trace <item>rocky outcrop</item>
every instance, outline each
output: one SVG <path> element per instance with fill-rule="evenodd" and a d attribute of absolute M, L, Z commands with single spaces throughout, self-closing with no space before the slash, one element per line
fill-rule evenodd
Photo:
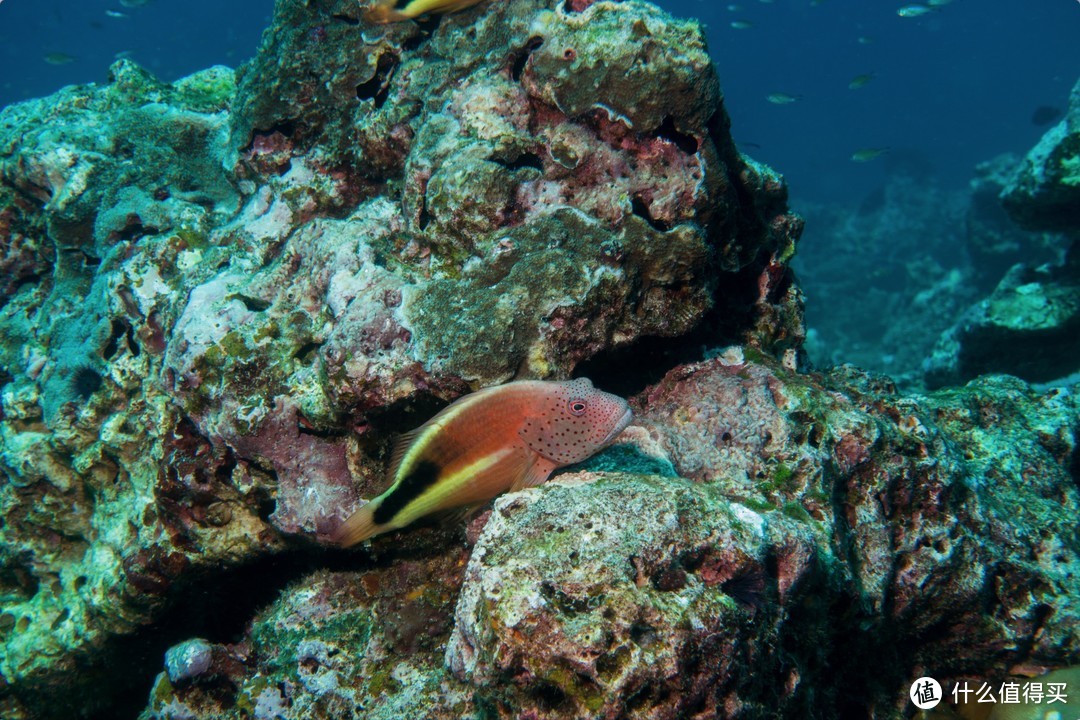
<path fill-rule="evenodd" d="M 1076 663 L 1080 612 L 1074 519 L 1080 506 L 1075 469 L 1078 407 L 1068 393 L 1035 394 L 1021 382 L 1000 377 L 928 396 L 902 396 L 884 379 L 848 370 L 825 376 L 796 375 L 777 365 L 748 361 L 732 351 L 717 360 L 678 368 L 634 400 L 638 421 L 593 467 L 645 455 L 674 467 L 679 477 L 584 470 L 563 474 L 545 486 L 505 496 L 470 526 L 471 551 L 446 541 L 445 530 L 415 530 L 405 536 L 407 552 L 393 536 L 375 539 L 366 571 L 313 574 L 295 585 L 259 616 L 241 643 L 214 646 L 211 665 L 190 678 L 171 665 L 160 676 L 145 717 L 247 717 L 254 707 L 286 708 L 302 717 L 329 718 L 354 707 L 368 717 L 390 717 L 422 707 L 425 717 L 771 717 L 904 716 L 911 681 L 928 673 L 946 685 L 965 680 L 998 680 L 1016 668 L 1053 667 Z"/>
<path fill-rule="evenodd" d="M 1080 257 L 1077 240 L 1080 236 L 1080 82 L 1071 93 L 1068 116 L 1041 139 L 1001 185 L 1000 199 L 1009 217 L 1041 241 L 1025 243 L 1019 262 L 1008 270 L 988 297 L 972 306 L 953 326 L 944 332 L 926 362 L 925 379 L 931 387 L 964 382 L 983 373 L 1000 372 L 1014 374 L 1032 382 L 1055 382 L 1080 372 Z M 1001 220 L 993 221 L 991 211 L 982 212 L 985 221 L 969 225 L 978 248 L 988 251 L 979 256 L 985 260 L 997 254 L 999 262 L 1010 257 L 1010 238 L 1018 235 L 1004 230 Z M 994 178 L 984 178 L 983 189 L 993 189 Z M 975 202 L 986 205 L 986 194 L 975 193 Z"/>
<path fill-rule="evenodd" d="M 463 392 L 517 377 L 566 377 L 583 361 L 648 336 L 742 341 L 772 355 L 795 351 L 802 339 L 801 298 L 787 266 L 802 222 L 785 208 L 786 190 L 777 173 L 737 153 L 699 26 L 640 2 L 573 4 L 540 1 L 488 3 L 434 22 L 370 25 L 356 1 L 279 2 L 258 56 L 237 73 L 218 67 L 166 85 L 127 60 L 114 65 L 108 85 L 72 88 L 0 111 L 0 268 L 4 268 L 0 313 L 0 473 L 1 714 L 70 716 L 108 698 L 139 671 L 131 643 L 155 655 L 164 642 L 147 624 L 201 603 L 205 588 L 278 552 L 304 553 L 381 482 L 390 440 Z"/>

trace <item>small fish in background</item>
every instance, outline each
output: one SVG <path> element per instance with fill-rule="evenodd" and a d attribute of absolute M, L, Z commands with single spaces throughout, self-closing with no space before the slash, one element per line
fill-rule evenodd
<path fill-rule="evenodd" d="M 875 79 L 876 75 L 875 73 L 868 73 L 855 76 L 848 84 L 848 89 L 853 90 L 861 89 Z"/>
<path fill-rule="evenodd" d="M 731 12 L 739 12 L 743 9 L 742 5 L 733 3 L 726 6 L 726 9 Z"/>
<path fill-rule="evenodd" d="M 75 61 L 75 57 L 69 54 L 61 52 L 51 52 L 44 55 L 43 58 L 46 63 L 56 66 L 61 66 L 69 64 Z"/>
<path fill-rule="evenodd" d="M 775 93 L 771 93 L 766 96 L 766 100 L 770 103 L 778 105 L 784 105 L 794 103 L 801 99 L 803 97 L 777 92 Z"/>
<path fill-rule="evenodd" d="M 854 152 L 850 159 L 854 162 L 864 163 L 875 159 L 889 152 L 890 147 L 873 147 L 860 149 Z"/>
<path fill-rule="evenodd" d="M 909 18 L 919 17 L 935 11 L 931 8 L 923 5 L 907 5 L 898 9 L 897 13 L 900 17 Z"/>
<path fill-rule="evenodd" d="M 393 451 L 388 475 L 392 482 L 389 488 L 350 516 L 334 534 L 332 541 L 347 548 L 378 534 L 403 527 L 432 514 L 478 505 L 504 492 L 533 487 L 543 483 L 556 468 L 584 460 L 613 441 L 629 423 L 633 414 L 624 399 L 595 389 L 587 378 L 565 381 L 519 381 L 478 391 L 455 401 L 417 429 L 401 436 Z"/>
<path fill-rule="evenodd" d="M 365 11 L 365 18 L 371 22 L 380 23 L 387 23 L 411 20 L 426 14 L 448 14 L 466 9 L 481 2 L 481 0 L 413 0 L 400 10 L 396 9 L 396 0 L 381 0 Z"/>
<path fill-rule="evenodd" d="M 114 18 L 127 18 L 130 16 L 128 14 L 121 11 L 110 9 L 106 9 L 104 12 L 107 17 Z"/>
<path fill-rule="evenodd" d="M 120 5 L 127 8 L 137 8 L 142 7 L 148 4 L 150 0 L 119 0 Z"/>
<path fill-rule="evenodd" d="M 731 21 L 730 25 L 732 28 L 740 30 L 748 29 L 753 27 L 753 23 L 749 21 L 742 20 Z"/>
<path fill-rule="evenodd" d="M 926 4 L 932 8 L 943 7 L 952 3 L 954 0 L 927 0 Z"/>
<path fill-rule="evenodd" d="M 1061 108 L 1046 105 L 1036 108 L 1031 117 L 1032 124 L 1039 126 L 1044 126 L 1056 122 L 1063 117 L 1064 114 Z"/>
<path fill-rule="evenodd" d="M 869 45 L 874 43 L 873 37 L 865 36 L 860 36 L 857 38 L 857 42 L 862 45 Z"/>

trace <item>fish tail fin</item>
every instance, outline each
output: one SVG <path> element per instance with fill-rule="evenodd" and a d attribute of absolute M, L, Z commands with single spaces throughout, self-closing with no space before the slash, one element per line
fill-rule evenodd
<path fill-rule="evenodd" d="M 381 529 L 374 520 L 375 504 L 369 502 L 351 515 L 334 533 L 331 538 L 332 542 L 346 548 L 353 546 L 379 533 Z"/>
<path fill-rule="evenodd" d="M 395 9 L 396 0 L 380 0 L 378 2 L 367 9 L 364 14 L 365 19 L 371 22 L 381 24 L 404 21 L 410 19 L 409 16 Z"/>

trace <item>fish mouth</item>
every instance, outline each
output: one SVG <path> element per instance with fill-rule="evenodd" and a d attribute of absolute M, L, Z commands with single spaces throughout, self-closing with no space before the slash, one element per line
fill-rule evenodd
<path fill-rule="evenodd" d="M 602 446 L 605 446 L 614 440 L 629 424 L 633 416 L 632 411 L 628 406 L 612 430 L 603 441 Z"/>

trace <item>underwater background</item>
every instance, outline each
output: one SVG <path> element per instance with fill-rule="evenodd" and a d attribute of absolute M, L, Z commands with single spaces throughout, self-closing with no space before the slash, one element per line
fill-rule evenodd
<path fill-rule="evenodd" d="M 0 718 L 638 718 L 775 717 L 1080 718 L 1080 255 L 1080 2 L 959 0 L 912 4 L 842 0 L 695 1 L 491 0 L 452 14 L 379 25 L 357 0 L 0 2 Z M 471 515 L 379 536 L 351 552 L 331 546 L 335 527 L 384 487 L 396 440 L 466 393 L 518 379 L 575 376 L 628 399 L 635 417 L 612 445 L 543 486 L 507 496 Z"/>

